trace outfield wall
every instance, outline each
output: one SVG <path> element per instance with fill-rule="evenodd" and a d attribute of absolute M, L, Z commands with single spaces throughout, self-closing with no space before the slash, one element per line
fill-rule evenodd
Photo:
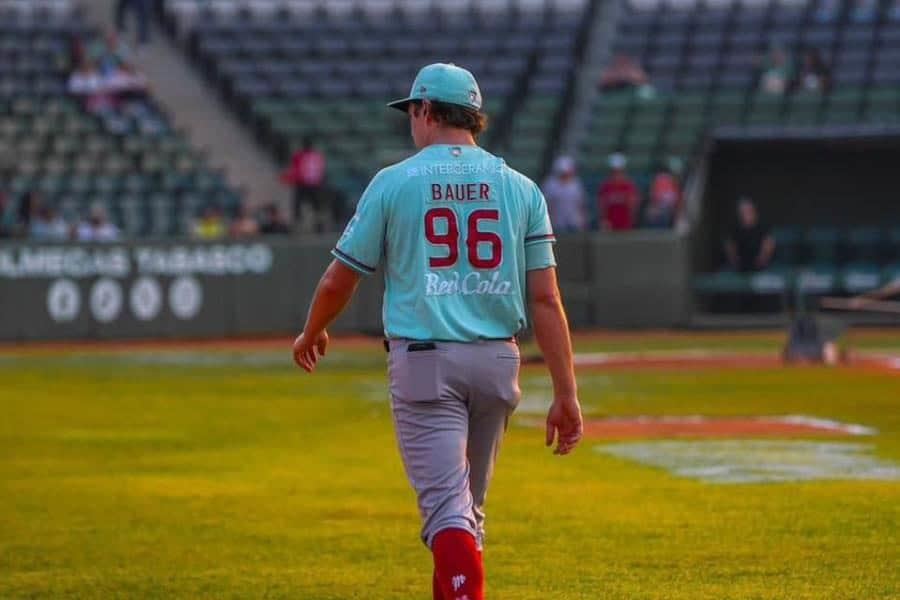
<path fill-rule="evenodd" d="M 243 242 L 141 242 L 101 245 L 71 244 L 46 245 L 0 244 L 0 340 L 223 337 L 295 332 L 302 324 L 307 305 L 320 275 L 329 262 L 334 237 L 324 236 L 304 240 L 264 238 Z M 688 241 L 672 234 L 636 233 L 562 237 L 557 246 L 561 286 L 573 327 L 672 327 L 687 323 L 690 303 Z M 380 334 L 382 279 L 377 275 L 363 280 L 355 299 L 332 329 L 338 331 Z"/>

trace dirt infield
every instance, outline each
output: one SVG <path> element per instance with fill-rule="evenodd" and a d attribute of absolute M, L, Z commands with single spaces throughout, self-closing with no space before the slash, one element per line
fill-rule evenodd
<path fill-rule="evenodd" d="M 827 436 L 872 435 L 874 431 L 863 426 L 798 415 L 783 416 L 710 417 L 696 416 L 636 417 L 616 417 L 588 420 L 585 424 L 585 435 L 590 438 L 600 439 L 656 438 L 699 437 L 703 438 L 781 436 L 785 437 L 802 436 Z"/>
<path fill-rule="evenodd" d="M 777 352 L 743 351 L 704 349 L 675 349 L 632 352 L 625 351 L 581 353 L 575 354 L 575 365 L 580 369 L 694 369 L 717 368 L 781 368 L 785 366 Z M 293 338 L 288 336 L 267 336 L 227 339 L 179 339 L 56 341 L 20 343 L 12 342 L 0 342 L 0 354 L 85 353 L 90 352 L 113 353 L 131 350 L 156 351 L 178 350 L 265 351 L 282 350 L 289 354 Z M 687 344 L 702 344 L 704 340 L 720 340 L 725 336 L 732 340 L 737 338 L 766 339 L 774 332 L 700 332 L 641 331 L 637 332 L 580 332 L 575 335 L 575 340 L 619 339 L 682 340 Z M 848 360 L 836 368 L 859 368 L 880 372 L 900 373 L 900 355 L 873 351 L 860 351 L 850 353 Z M 376 350 L 381 348 L 381 339 L 376 336 L 350 335 L 333 336 L 333 348 L 354 351 Z M 878 339 L 889 335 L 881 332 L 864 330 L 853 334 L 859 338 Z M 541 364 L 544 360 L 538 355 L 523 355 L 523 365 Z"/>

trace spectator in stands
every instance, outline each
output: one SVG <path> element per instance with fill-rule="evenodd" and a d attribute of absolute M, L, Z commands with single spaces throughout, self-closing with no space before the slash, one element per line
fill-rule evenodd
<path fill-rule="evenodd" d="M 151 14 L 151 0 L 117 0 L 115 8 L 115 20 L 118 31 L 122 34 L 126 33 L 126 17 L 128 11 L 133 11 L 137 23 L 138 33 L 138 44 L 143 45 L 149 43 L 149 29 L 150 25 L 149 21 Z"/>
<path fill-rule="evenodd" d="M 761 71 L 759 87 L 762 92 L 775 95 L 781 95 L 786 92 L 789 84 L 793 78 L 792 74 L 793 70 L 790 60 L 786 51 L 779 46 L 774 46 L 770 51 L 768 57 L 764 60 Z"/>
<path fill-rule="evenodd" d="M 68 239 L 70 234 L 70 227 L 52 206 L 42 205 L 37 209 L 37 214 L 31 221 L 29 229 L 29 237 L 34 240 L 41 241 L 62 241 Z"/>
<path fill-rule="evenodd" d="M 625 171 L 627 164 L 626 157 L 620 153 L 613 153 L 608 160 L 611 173 L 600 185 L 598 189 L 598 211 L 601 229 L 615 231 L 632 229 L 634 225 L 636 210 L 639 204 L 639 195 L 638 188 Z"/>
<path fill-rule="evenodd" d="M 30 233 L 32 223 L 36 220 L 40 212 L 42 202 L 39 194 L 34 191 L 28 191 L 21 197 L 13 224 L 13 235 L 24 237 Z"/>
<path fill-rule="evenodd" d="M 87 218 L 78 224 L 75 230 L 75 237 L 77 241 L 100 242 L 106 242 L 117 241 L 120 237 L 120 231 L 115 225 L 108 221 L 106 212 L 102 205 L 94 204 L 90 209 Z"/>
<path fill-rule="evenodd" d="M 730 265 L 736 270 L 740 272 L 756 271 L 764 269 L 770 262 L 775 252 L 775 242 L 768 227 L 760 222 L 756 206 L 750 197 L 742 197 L 739 201 L 737 207 L 737 222 L 724 243 L 726 257 Z"/>
<path fill-rule="evenodd" d="M 238 214 L 229 227 L 229 233 L 230 237 L 235 238 L 253 237 L 259 233 L 259 225 L 253 216 L 252 212 L 247 204 L 242 204 L 239 209 Z"/>
<path fill-rule="evenodd" d="M 0 189 L 0 238 L 10 237 L 14 234 L 15 224 L 15 214 L 9 196 Z"/>
<path fill-rule="evenodd" d="M 795 82 L 795 90 L 799 91 L 815 93 L 824 93 L 828 91 L 830 87 L 830 73 L 828 68 L 825 64 L 820 51 L 815 48 L 811 48 L 804 53 L 803 60 Z"/>
<path fill-rule="evenodd" d="M 682 196 L 679 175 L 681 171 L 681 161 L 676 158 L 672 158 L 659 168 L 651 183 L 643 216 L 643 226 L 647 228 L 667 229 L 672 227 L 680 216 L 682 208 Z"/>
<path fill-rule="evenodd" d="M 278 206 L 273 203 L 267 205 L 264 210 L 264 217 L 263 222 L 260 228 L 260 232 L 267 235 L 272 234 L 290 234 L 290 229 L 287 220 Z"/>
<path fill-rule="evenodd" d="M 584 230 L 587 224 L 586 211 L 586 195 L 580 179 L 577 174 L 574 160 L 568 156 L 560 156 L 555 160 L 551 174 L 543 181 L 542 190 L 546 199 L 553 228 L 556 233 L 575 232 Z"/>
<path fill-rule="evenodd" d="M 120 38 L 115 29 L 110 28 L 106 30 L 102 39 L 97 39 L 90 43 L 87 50 L 88 58 L 96 64 L 100 73 L 105 76 L 110 74 L 117 69 L 120 65 L 131 61 L 132 57 L 132 53 L 130 49 Z"/>
<path fill-rule="evenodd" d="M 840 0 L 819 0 L 819 1 L 813 13 L 813 19 L 819 23 L 829 23 L 835 21 L 839 15 L 841 7 L 841 3 Z"/>
<path fill-rule="evenodd" d="M 110 92 L 103 77 L 93 62 L 86 59 L 81 62 L 77 68 L 69 77 L 67 89 L 70 94 L 81 100 L 85 110 L 95 115 L 109 113 L 115 109 L 115 97 Z"/>
<path fill-rule="evenodd" d="M 639 87 L 647 84 L 649 80 L 647 74 L 635 60 L 625 54 L 618 54 L 602 73 L 600 81 L 600 87 L 604 90 L 612 90 Z"/>
<path fill-rule="evenodd" d="M 136 118 L 146 117 L 150 112 L 149 99 L 149 84 L 147 78 L 137 70 L 133 63 L 123 62 L 113 69 L 104 79 L 105 88 L 115 97 L 116 106 Z"/>
<path fill-rule="evenodd" d="M 320 209 L 322 191 L 326 170 L 326 162 L 324 157 L 314 146 L 311 138 L 304 138 L 302 148 L 294 153 L 288 166 L 281 175 L 282 182 L 292 185 L 295 191 L 294 200 L 294 215 L 295 221 L 299 221 L 303 218 L 304 206 L 312 212 L 314 222 L 319 223 L 318 213 Z"/>
<path fill-rule="evenodd" d="M 224 236 L 226 231 L 226 227 L 221 209 L 216 204 L 207 204 L 204 208 L 200 217 L 193 223 L 192 230 L 193 237 L 203 240 L 211 240 L 220 238 Z"/>
<path fill-rule="evenodd" d="M 850 20 L 856 23 L 871 23 L 876 19 L 878 6 L 878 0 L 855 0 L 853 7 L 850 12 Z"/>

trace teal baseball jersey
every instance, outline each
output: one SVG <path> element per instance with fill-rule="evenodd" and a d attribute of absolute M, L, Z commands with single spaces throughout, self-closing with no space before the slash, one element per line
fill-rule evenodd
<path fill-rule="evenodd" d="M 476 146 L 431 145 L 406 160 L 381 170 L 372 180 L 360 200 L 356 212 L 332 252 L 336 259 L 362 274 L 372 274 L 380 264 L 384 264 L 385 284 L 383 319 L 386 337 L 467 342 L 511 337 L 527 326 L 525 291 L 525 271 L 555 266 L 553 236 L 545 201 L 537 185 L 493 155 Z"/>

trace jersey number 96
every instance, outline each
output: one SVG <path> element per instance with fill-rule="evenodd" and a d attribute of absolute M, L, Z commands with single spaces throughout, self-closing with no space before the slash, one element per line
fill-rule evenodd
<path fill-rule="evenodd" d="M 465 240 L 468 262 L 474 267 L 480 269 L 495 269 L 502 261 L 502 240 L 496 233 L 488 231 L 479 231 L 478 226 L 480 221 L 499 221 L 499 211 L 495 209 L 478 209 L 470 213 L 467 220 L 467 230 Z M 438 257 L 429 257 L 429 267 L 434 268 L 442 268 L 454 266 L 459 258 L 459 228 L 456 213 L 448 207 L 437 207 L 428 210 L 425 214 L 425 237 L 432 245 L 447 246 L 447 255 Z M 491 254 L 487 257 L 479 257 L 478 248 L 481 243 L 489 244 Z M 435 223 L 438 219 L 446 222 L 446 233 L 437 233 Z"/>

